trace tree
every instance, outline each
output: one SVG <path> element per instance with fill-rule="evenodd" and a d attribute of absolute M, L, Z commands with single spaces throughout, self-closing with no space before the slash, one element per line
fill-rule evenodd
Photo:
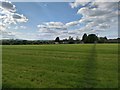
<path fill-rule="evenodd" d="M 69 44 L 74 44 L 74 40 L 73 37 L 69 36 Z"/>
<path fill-rule="evenodd" d="M 107 41 L 108 40 L 106 36 L 103 38 Z"/>
<path fill-rule="evenodd" d="M 103 43 L 107 42 L 107 37 L 100 37 L 98 41 L 99 43 Z"/>
<path fill-rule="evenodd" d="M 55 42 L 60 42 L 60 41 L 59 37 L 56 37 Z"/>
<path fill-rule="evenodd" d="M 83 36 L 81 42 L 82 40 L 85 44 L 87 39 L 87 34 L 85 33 Z"/>
<path fill-rule="evenodd" d="M 86 43 L 96 43 L 98 41 L 98 37 L 94 34 L 90 34 L 87 36 Z"/>

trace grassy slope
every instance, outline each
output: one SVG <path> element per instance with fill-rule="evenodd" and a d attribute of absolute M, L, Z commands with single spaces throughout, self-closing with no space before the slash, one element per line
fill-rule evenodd
<path fill-rule="evenodd" d="M 3 46 L 3 87 L 31 87 L 35 88 L 36 87 L 44 88 L 56 87 L 60 88 L 61 87 L 65 88 L 72 87 L 81 87 L 79 88 L 88 87 L 86 88 L 93 87 L 101 87 L 105 88 L 109 87 L 109 88 L 113 87 L 117 87 L 118 81 L 117 75 L 118 73 L 118 64 L 117 60 L 118 58 L 118 54 L 117 50 L 118 50 L 117 44 L 108 44 L 94 45 L 90 44 L 88 45 L 50 45 L 30 46 Z"/>

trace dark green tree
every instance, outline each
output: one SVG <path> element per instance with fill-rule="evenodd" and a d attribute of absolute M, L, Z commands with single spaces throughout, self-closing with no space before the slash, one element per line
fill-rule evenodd
<path fill-rule="evenodd" d="M 106 43 L 107 41 L 107 37 L 100 37 L 98 41 L 100 43 Z"/>
<path fill-rule="evenodd" d="M 55 42 L 60 42 L 60 41 L 59 37 L 56 37 Z"/>
<path fill-rule="evenodd" d="M 87 36 L 86 43 L 96 43 L 98 41 L 98 37 L 94 34 L 90 34 Z"/>
<path fill-rule="evenodd" d="M 69 44 L 74 44 L 74 40 L 73 37 L 69 36 Z"/>
<path fill-rule="evenodd" d="M 87 34 L 85 33 L 83 36 L 81 42 L 82 40 L 85 44 L 87 39 Z"/>

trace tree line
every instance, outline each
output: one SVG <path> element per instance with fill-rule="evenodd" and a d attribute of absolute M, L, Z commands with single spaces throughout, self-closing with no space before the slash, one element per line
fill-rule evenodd
<path fill-rule="evenodd" d="M 118 43 L 120 39 L 119 38 L 117 39 L 107 39 L 106 35 L 105 37 L 99 37 L 95 34 L 91 34 L 87 35 L 86 32 L 82 37 L 81 41 L 78 37 L 77 35 L 76 40 L 73 39 L 73 37 L 69 36 L 69 39 L 66 39 L 60 40 L 58 36 L 55 40 L 55 42 L 64 43 L 64 42 L 70 44 L 83 43 Z"/>
<path fill-rule="evenodd" d="M 72 37 L 70 35 L 68 39 L 59 40 L 61 39 L 58 37 L 57 36 L 55 40 L 23 40 L 15 39 L 17 40 L 11 39 L 2 40 L 0 41 L 1 43 L 0 44 L 5 45 L 33 45 L 48 44 L 78 44 L 82 43 L 80 44 L 85 43 L 118 43 L 120 39 L 119 38 L 117 39 L 107 39 L 107 37 L 99 37 L 95 34 L 91 34 L 87 35 L 86 32 L 82 37 L 81 41 L 77 35 L 76 39 L 75 39 Z"/>

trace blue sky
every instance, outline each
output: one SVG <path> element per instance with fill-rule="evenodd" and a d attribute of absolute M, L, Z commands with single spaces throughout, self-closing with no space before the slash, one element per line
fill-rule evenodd
<path fill-rule="evenodd" d="M 13 3 L 16 5 L 18 13 L 21 13 L 25 15 L 29 20 L 29 21 L 23 24 L 34 30 L 35 29 L 36 29 L 38 24 L 40 24 L 44 22 L 52 22 L 50 21 L 57 22 L 63 22 L 64 24 L 70 22 L 78 20 L 81 18 L 81 15 L 78 15 L 77 12 L 78 8 L 71 9 L 71 8 L 68 2 L 55 2 L 57 3 L 53 2 L 54 3 L 50 2 L 26 2 L 22 3 L 24 2 L 15 2 L 17 3 Z"/>
<path fill-rule="evenodd" d="M 118 36 L 118 29 L 117 11 L 115 5 L 117 3 L 94 3 L 97 5 L 93 6 L 94 4 L 87 2 L 83 3 L 73 2 L 75 3 L 65 2 L 16 2 L 10 3 L 12 2 L 7 3 L 5 7 L 0 8 L 4 11 L 4 15 L 6 15 L 8 19 L 4 19 L 3 24 L 6 25 L 7 28 L 3 28 L 6 26 L 1 26 L 4 30 L 5 31 L 5 35 L 3 34 L 4 37 L 12 38 L 9 36 L 13 36 L 11 37 L 17 39 L 37 40 L 52 40 L 59 36 L 62 39 L 67 38 L 70 36 L 74 37 L 74 40 L 77 36 L 82 39 L 82 35 L 85 33 L 90 34 L 92 33 L 97 34 L 100 36 L 106 36 L 109 38 L 117 38 Z M 11 17 L 10 17 L 12 14 L 12 20 Z M 11 4 L 11 7 L 8 7 L 10 6 Z M 7 9 L 7 13 L 6 11 Z M 111 17 L 111 21 L 110 19 Z M 8 35 L 7 33 L 8 31 Z"/>

